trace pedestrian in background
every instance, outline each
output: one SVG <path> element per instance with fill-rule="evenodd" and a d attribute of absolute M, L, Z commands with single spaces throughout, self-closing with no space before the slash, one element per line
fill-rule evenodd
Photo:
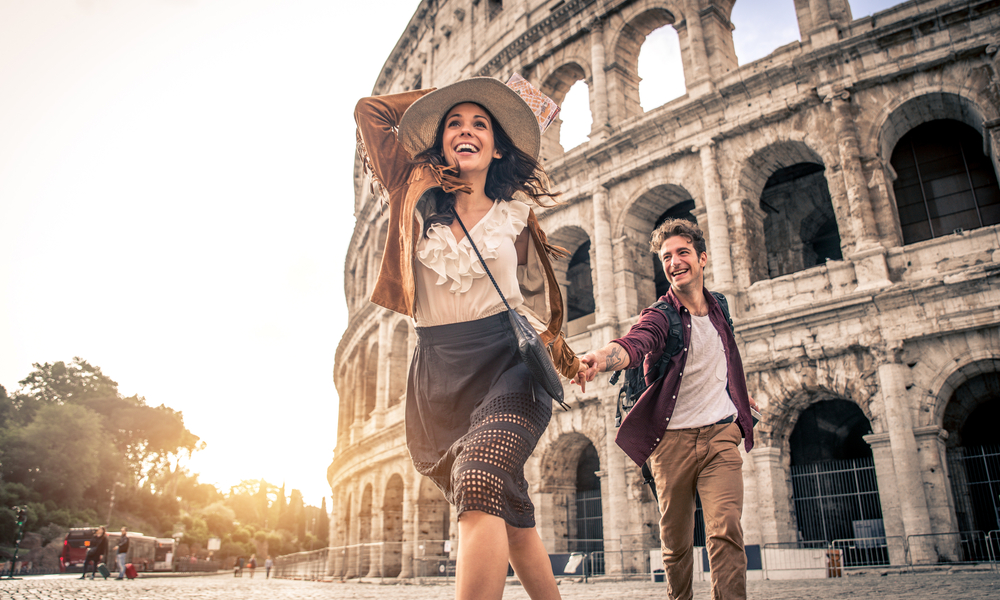
<path fill-rule="evenodd" d="M 248 564 L 250 571 L 250 578 L 253 578 L 256 566 L 256 555 L 252 554 L 248 562 Z"/>
<path fill-rule="evenodd" d="M 272 567 L 273 565 L 273 561 L 270 555 L 268 555 L 264 565 L 265 566 L 266 574 L 266 579 L 269 579 L 269 575 Z"/>
<path fill-rule="evenodd" d="M 91 580 L 95 578 L 98 563 L 103 563 L 108 553 L 108 541 L 105 527 L 101 526 L 96 530 L 94 538 L 91 541 L 90 546 L 85 557 L 83 572 L 80 579 L 85 579 L 87 571 L 88 564 L 93 564 L 93 570 Z"/>
<path fill-rule="evenodd" d="M 130 543 L 127 533 L 127 528 L 123 526 L 121 529 L 121 535 L 115 548 L 117 552 L 116 559 L 118 566 L 118 573 L 117 580 L 122 580 L 125 578 L 125 574 L 127 559 L 127 554 Z"/>

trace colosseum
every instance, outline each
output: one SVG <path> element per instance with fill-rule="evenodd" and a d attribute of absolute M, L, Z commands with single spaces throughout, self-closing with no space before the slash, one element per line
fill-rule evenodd
<path fill-rule="evenodd" d="M 728 296 L 752 394 L 764 410 L 755 448 L 743 458 L 747 554 L 811 548 L 840 548 L 845 565 L 893 565 L 980 560 L 997 549 L 1000 452 L 992 426 L 1000 420 L 1000 61 L 1000 3 L 995 0 L 915 0 L 854 20 L 848 0 L 793 0 L 800 38 L 759 60 L 739 65 L 734 47 L 733 0 L 422 0 L 379 75 L 373 95 L 442 85 L 470 76 L 523 76 L 560 104 L 575 83 L 584 82 L 592 120 L 588 140 L 570 149 L 561 146 L 558 120 L 543 136 L 543 161 L 564 202 L 536 212 L 551 241 L 569 250 L 571 258 L 556 264 L 568 312 L 565 331 L 571 347 L 581 354 L 623 334 L 667 287 L 661 269 L 648 250 L 649 233 L 666 217 L 694 219 L 705 230 L 711 256 L 706 285 Z M 413 471 L 404 442 L 404 385 L 415 336 L 411 321 L 367 301 L 380 265 L 388 217 L 356 164 L 355 227 L 345 265 L 345 291 L 351 319 L 337 349 L 334 377 L 340 400 L 335 457 L 327 472 L 334 502 L 326 574 L 335 577 L 426 577 L 446 573 L 457 543 L 456 516 L 433 485 Z M 658 549 L 656 505 L 638 470 L 614 444 L 617 391 L 603 379 L 585 392 L 566 384 L 569 411 L 557 411 L 526 468 L 540 533 L 550 553 L 583 553 L 590 574 L 650 576 L 650 550 Z M 666 26 L 675 33 L 686 92 L 659 107 L 642 109 L 637 56 L 649 34 Z M 703 523 L 697 519 L 696 544 L 704 541 Z"/>

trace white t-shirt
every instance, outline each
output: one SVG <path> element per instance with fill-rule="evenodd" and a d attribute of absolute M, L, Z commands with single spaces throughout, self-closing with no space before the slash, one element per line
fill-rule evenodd
<path fill-rule="evenodd" d="M 470 321 L 490 316 L 507 310 L 466 236 L 459 243 L 448 225 L 436 224 L 429 227 L 427 237 L 421 237 L 416 246 L 415 276 L 416 298 L 414 319 L 417 326 L 424 327 Z M 517 278 L 517 255 L 514 243 L 527 224 L 529 209 L 527 204 L 516 201 L 495 201 L 493 206 L 483 218 L 469 229 L 469 233 L 512 309 L 517 309 L 523 302 Z"/>
<path fill-rule="evenodd" d="M 691 330 L 690 341 L 686 350 L 687 354 L 685 367 L 681 375 L 677 401 L 673 413 L 667 426 L 667 430 L 701 427 L 713 424 L 729 416 L 737 414 L 737 410 L 726 389 L 728 377 L 725 349 L 720 335 L 713 325 L 709 316 L 699 317 L 691 315 Z"/>

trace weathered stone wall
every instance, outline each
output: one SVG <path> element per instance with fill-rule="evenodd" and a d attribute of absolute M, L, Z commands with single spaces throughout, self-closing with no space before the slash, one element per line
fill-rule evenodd
<path fill-rule="evenodd" d="M 967 380 L 1000 370 L 1000 227 L 995 224 L 904 246 L 897 215 L 890 158 L 898 140 L 921 123 L 944 118 L 967 124 L 984 136 L 983 150 L 996 168 L 1000 154 L 997 55 L 1000 7 L 989 1 L 918 0 L 854 21 L 847 0 L 795 0 L 802 39 L 752 63 L 738 66 L 731 39 L 732 0 L 423 0 L 379 75 L 374 94 L 437 86 L 479 74 L 505 79 L 517 71 L 560 103 L 576 80 L 587 82 L 593 123 L 589 142 L 571 150 L 560 146 L 558 120 L 543 137 L 543 160 L 565 203 L 536 211 L 551 240 L 573 253 L 588 242 L 593 312 L 566 325 L 572 347 L 582 353 L 623 334 L 656 296 L 654 263 L 647 240 L 659 216 L 688 201 L 709 243 L 708 285 L 729 297 L 751 391 L 765 412 L 756 447 L 744 461 L 748 543 L 791 543 L 801 536 L 791 485 L 789 438 L 804 410 L 824 400 L 847 400 L 867 416 L 886 536 L 897 539 L 959 530 L 945 457 L 948 444 L 983 398 L 950 400 Z M 334 376 L 341 401 L 334 462 L 328 471 L 333 497 L 330 574 L 419 576 L 456 536 L 455 517 L 434 487 L 413 472 L 404 444 L 403 413 L 406 374 L 415 339 L 410 320 L 368 303 L 385 241 L 386 217 L 356 167 L 356 226 L 345 265 L 345 290 L 351 321 L 338 346 Z M 567 386 L 570 412 L 557 411 L 526 468 L 542 537 L 551 552 L 564 551 L 576 533 L 576 467 L 590 444 L 599 454 L 605 551 L 632 550 L 605 564 L 609 572 L 645 570 L 643 550 L 656 545 L 657 509 L 636 468 L 614 444 L 615 390 L 600 380 L 583 395 Z M 640 105 L 637 60 L 645 35 L 666 24 L 678 32 L 687 94 L 644 113 Z M 912 537 L 908 556 L 890 548 L 894 563 L 955 558 L 946 538 Z M 564 263 L 555 266 L 566 293 L 581 278 Z M 821 236 L 834 252 L 817 261 L 814 245 Z"/>

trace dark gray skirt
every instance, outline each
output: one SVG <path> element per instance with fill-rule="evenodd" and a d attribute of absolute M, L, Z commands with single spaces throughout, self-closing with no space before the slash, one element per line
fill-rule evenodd
<path fill-rule="evenodd" d="M 506 312 L 474 321 L 431 327 L 416 327 L 417 342 L 408 377 L 406 400 L 406 423 L 407 445 L 416 470 L 431 479 L 461 515 L 464 511 L 477 510 L 500 517 L 514 527 L 535 527 L 534 508 L 528 496 L 523 467 L 551 418 L 551 399 L 540 386 L 534 385 L 516 350 L 516 342 Z"/>

